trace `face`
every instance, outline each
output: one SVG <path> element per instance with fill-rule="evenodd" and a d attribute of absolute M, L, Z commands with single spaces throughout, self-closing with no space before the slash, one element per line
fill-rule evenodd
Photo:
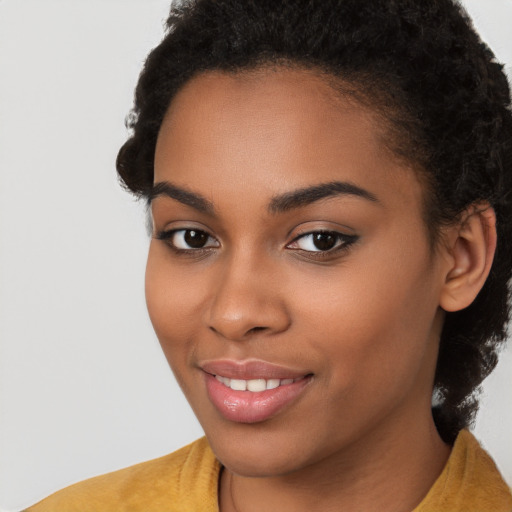
<path fill-rule="evenodd" d="M 190 80 L 173 101 L 160 130 L 155 157 L 155 187 L 152 202 L 154 232 L 147 265 L 146 292 L 149 314 L 164 352 L 175 375 L 219 459 L 232 471 L 246 476 L 283 475 L 338 455 L 353 453 L 380 436 L 391 438 L 430 416 L 431 392 L 442 318 L 438 304 L 441 282 L 438 258 L 429 248 L 426 226 L 422 219 L 422 187 L 413 171 L 386 150 L 383 121 L 371 111 L 337 94 L 318 76 L 305 70 L 277 69 L 236 75 L 209 71 Z"/>

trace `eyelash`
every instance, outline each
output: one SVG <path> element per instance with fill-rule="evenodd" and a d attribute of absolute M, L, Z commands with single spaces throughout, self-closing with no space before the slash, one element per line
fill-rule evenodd
<path fill-rule="evenodd" d="M 324 250 L 319 249 L 317 250 L 310 250 L 302 249 L 299 247 L 295 250 L 299 251 L 303 254 L 307 254 L 308 257 L 317 259 L 328 258 L 346 251 L 359 239 L 356 235 L 349 235 L 330 230 L 324 230 L 321 229 L 317 230 L 311 231 L 298 235 L 290 244 L 286 245 L 289 249 L 292 244 L 296 244 L 299 241 L 305 240 L 309 237 L 311 237 L 310 245 L 314 244 L 312 237 L 315 235 L 320 235 L 334 237 L 335 245 L 331 248 Z"/>
<path fill-rule="evenodd" d="M 290 249 L 295 250 L 311 258 L 319 259 L 331 257 L 335 254 L 338 254 L 346 251 L 358 240 L 358 236 L 354 235 L 349 235 L 330 230 L 322 230 L 320 229 L 300 234 L 285 247 Z M 197 229 L 185 228 L 177 229 L 158 232 L 155 238 L 164 241 L 177 255 L 192 256 L 201 256 L 220 246 L 213 236 L 209 235 L 206 231 Z M 212 245 L 195 248 L 192 247 L 188 248 L 178 247 L 173 239 L 178 233 L 182 233 L 185 237 L 187 232 L 194 232 L 208 237 L 206 243 L 210 240 L 215 240 L 216 245 Z M 327 235 L 335 238 L 335 245 L 331 248 L 324 250 L 309 250 L 300 248 L 290 247 L 290 246 L 315 235 Z M 315 242 L 311 241 L 312 245 Z"/>
<path fill-rule="evenodd" d="M 217 241 L 217 245 L 195 248 L 191 247 L 187 248 L 178 247 L 172 239 L 179 233 L 183 233 L 183 237 L 188 232 L 194 232 L 202 235 L 206 235 L 210 240 L 216 240 L 204 230 L 189 228 L 180 228 L 182 229 L 177 229 L 157 232 L 156 239 L 164 241 L 176 254 L 187 256 L 200 256 L 219 246 Z"/>

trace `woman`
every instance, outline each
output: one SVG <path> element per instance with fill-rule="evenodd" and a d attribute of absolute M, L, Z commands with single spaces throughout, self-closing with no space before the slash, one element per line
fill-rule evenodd
<path fill-rule="evenodd" d="M 204 429 L 207 437 L 166 457 L 88 481 L 55 494 L 28 510 L 213 510 L 246 512 L 258 510 L 509 511 L 512 497 L 493 462 L 467 430 L 477 409 L 476 390 L 495 365 L 497 349 L 505 339 L 511 270 L 512 121 L 509 88 L 501 67 L 473 30 L 462 9 L 451 1 L 273 1 L 197 0 L 172 9 L 167 37 L 149 56 L 137 88 L 131 136 L 118 155 L 118 171 L 127 189 L 149 201 L 153 233 L 146 274 L 146 297 L 151 320 L 173 372 Z"/>

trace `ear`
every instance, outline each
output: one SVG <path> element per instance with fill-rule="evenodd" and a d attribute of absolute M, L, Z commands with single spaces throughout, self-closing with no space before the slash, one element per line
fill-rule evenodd
<path fill-rule="evenodd" d="M 496 227 L 496 217 L 493 208 L 486 204 L 473 205 L 467 209 L 461 218 L 461 222 L 451 228 L 447 238 L 447 267 L 440 297 L 440 305 L 445 311 L 452 312 L 463 309 L 470 305 L 476 297 L 483 286 L 489 274 L 493 260 L 497 242 Z"/>

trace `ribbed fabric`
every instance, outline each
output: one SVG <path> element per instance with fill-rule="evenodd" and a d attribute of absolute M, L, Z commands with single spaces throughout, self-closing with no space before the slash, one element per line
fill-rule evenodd
<path fill-rule="evenodd" d="M 218 512 L 218 480 L 221 467 L 204 437 L 203 438 L 169 455 L 79 483 L 60 491 L 29 508 L 26 512 Z M 458 436 L 446 466 L 423 501 L 413 512 L 512 512 L 512 495 L 490 456 L 482 449 L 471 433 L 463 430 Z"/>

